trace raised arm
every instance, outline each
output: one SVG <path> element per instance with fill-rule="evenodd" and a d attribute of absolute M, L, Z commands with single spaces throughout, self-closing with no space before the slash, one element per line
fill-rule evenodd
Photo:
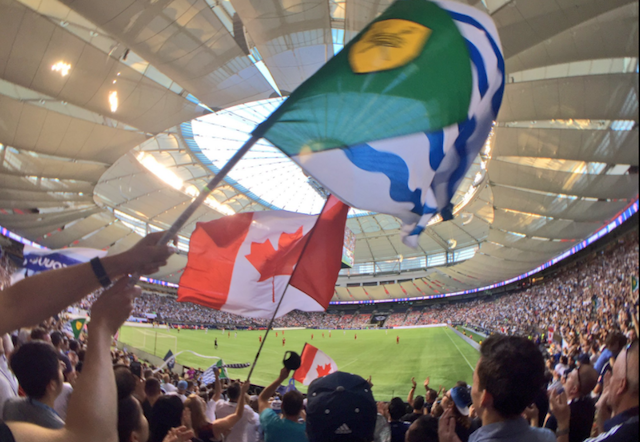
<path fill-rule="evenodd" d="M 278 378 L 270 385 L 263 390 L 258 397 L 259 413 L 262 413 L 264 410 L 269 408 L 269 400 L 273 395 L 284 380 L 286 380 L 289 375 L 289 369 L 283 367 L 280 372 Z"/>
<path fill-rule="evenodd" d="M 248 390 L 250 386 L 250 382 L 244 382 L 241 387 L 241 393 L 237 405 L 235 413 L 221 419 L 217 419 L 212 423 L 212 427 L 214 431 L 214 435 L 217 437 L 226 432 L 231 430 L 236 423 L 240 420 L 243 415 L 245 406 L 245 397 Z"/>
<path fill-rule="evenodd" d="M 215 384 L 214 390 L 213 401 L 216 402 L 221 399 L 222 389 L 221 382 L 220 378 L 219 371 L 215 366 L 213 369 L 214 370 L 215 378 Z"/>
<path fill-rule="evenodd" d="M 47 271 L 25 279 L 0 292 L 0 335 L 22 327 L 38 323 L 58 313 L 65 308 L 101 287 L 90 263 L 84 263 L 55 270 Z M 128 273 L 136 273 L 145 274 L 154 273 L 165 264 L 172 251 L 168 246 L 155 246 L 164 232 L 156 232 L 144 238 L 126 252 L 100 259 L 101 263 L 110 279 L 115 280 Z"/>
<path fill-rule="evenodd" d="M 109 290 L 104 293 L 93 305 L 91 320 L 88 325 L 89 338 L 82 375 L 78 379 L 74 393 L 70 400 L 65 428 L 58 430 L 52 430 L 25 423 L 12 422 L 7 424 L 12 431 L 17 442 L 118 442 L 117 423 L 117 395 L 110 351 L 112 337 L 132 312 L 132 300 L 140 292 L 139 288 L 127 288 L 128 278 L 122 278 Z"/>
<path fill-rule="evenodd" d="M 412 386 L 408 394 L 407 401 L 409 404 L 409 405 L 413 406 L 413 402 L 415 390 L 417 386 L 415 379 L 415 377 L 412 377 L 411 380 Z"/>

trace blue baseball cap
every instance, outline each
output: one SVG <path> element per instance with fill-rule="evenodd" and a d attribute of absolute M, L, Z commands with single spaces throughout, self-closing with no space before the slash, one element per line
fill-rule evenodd
<path fill-rule="evenodd" d="M 178 382 L 177 387 L 180 390 L 185 390 L 188 388 L 188 384 L 187 381 L 183 380 L 182 380 Z"/>
<path fill-rule="evenodd" d="M 468 388 L 464 387 L 455 387 L 451 389 L 451 396 L 459 412 L 464 416 L 468 416 L 470 413 L 469 407 L 472 403 L 472 399 Z"/>

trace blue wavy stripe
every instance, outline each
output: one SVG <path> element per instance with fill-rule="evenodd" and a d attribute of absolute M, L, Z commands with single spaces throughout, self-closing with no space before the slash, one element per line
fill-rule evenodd
<path fill-rule="evenodd" d="M 454 144 L 454 146 L 460 158 L 458 166 L 449 177 L 448 182 L 448 199 L 451 200 L 456 190 L 456 185 L 466 172 L 467 168 L 467 142 L 476 129 L 477 124 L 476 123 L 475 116 L 463 123 L 459 124 L 459 135 Z"/>
<path fill-rule="evenodd" d="M 445 155 L 444 152 L 444 130 L 440 130 L 430 133 L 426 133 L 430 146 L 429 159 L 432 170 L 436 171 L 440 165 Z"/>
<path fill-rule="evenodd" d="M 409 181 L 409 168 L 404 160 L 399 156 L 392 153 L 379 151 L 366 144 L 360 144 L 343 150 L 348 159 L 356 166 L 361 169 L 370 172 L 378 172 L 383 174 L 388 177 L 390 181 L 390 196 L 392 200 L 399 202 L 409 202 L 413 204 L 412 212 L 421 216 L 424 212 L 423 206 L 421 201 L 422 193 L 421 189 L 411 190 L 408 185 Z"/>
<path fill-rule="evenodd" d="M 502 82 L 501 86 L 492 98 L 492 106 L 494 117 L 497 116 L 504 93 L 505 77 L 505 64 L 503 56 L 497 44 L 489 32 L 475 19 L 469 16 L 448 10 L 453 19 L 461 22 L 466 23 L 479 29 L 485 33 L 487 38 L 489 41 L 493 51 L 497 58 L 498 67 L 502 75 Z"/>
<path fill-rule="evenodd" d="M 473 43 L 466 39 L 465 39 L 468 49 L 470 53 L 471 59 L 476 68 L 477 72 L 478 80 L 478 86 L 481 97 L 484 98 L 489 86 L 488 85 L 488 80 L 484 60 L 480 52 L 477 48 Z"/>

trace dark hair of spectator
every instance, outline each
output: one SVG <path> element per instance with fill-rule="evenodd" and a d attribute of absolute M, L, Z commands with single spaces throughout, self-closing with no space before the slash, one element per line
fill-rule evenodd
<path fill-rule="evenodd" d="M 149 442 L 162 442 L 170 429 L 181 426 L 181 422 L 184 406 L 181 399 L 176 395 L 166 395 L 160 397 L 153 406 L 149 423 L 150 435 Z"/>
<path fill-rule="evenodd" d="M 426 415 L 420 417 L 412 423 L 406 435 L 405 442 L 438 442 L 438 419 L 430 415 Z"/>
<path fill-rule="evenodd" d="M 46 342 L 36 340 L 25 344 L 18 348 L 13 354 L 10 360 L 11 369 L 14 373 L 21 387 L 28 396 L 35 399 L 39 399 L 45 396 L 47 387 L 51 381 L 60 381 L 59 373 L 61 369 L 58 353 L 52 345 Z"/>
<path fill-rule="evenodd" d="M 419 395 L 420 396 L 415 397 L 413 403 L 413 409 L 418 410 L 422 410 L 424 406 L 425 401 L 424 397 Z"/>
<path fill-rule="evenodd" d="M 429 400 L 432 402 L 436 400 L 438 396 L 438 394 L 435 390 L 431 389 L 429 389 L 426 394 L 427 398 L 427 400 Z"/>
<path fill-rule="evenodd" d="M 281 408 L 283 413 L 288 416 L 297 416 L 303 408 L 303 395 L 299 392 L 294 390 L 286 393 L 283 398 Z"/>
<path fill-rule="evenodd" d="M 240 383 L 234 382 L 232 383 L 231 383 L 227 389 L 227 395 L 230 401 L 237 401 L 240 395 L 241 389 Z"/>
<path fill-rule="evenodd" d="M 545 365 L 542 355 L 533 342 L 523 337 L 507 336 L 497 334 L 491 336 L 484 341 L 480 349 L 481 357 L 477 369 L 477 373 L 479 380 L 479 387 L 486 390 L 493 398 L 493 406 L 498 413 L 505 418 L 510 418 L 520 415 L 528 405 L 532 403 L 537 393 L 543 386 L 545 381 L 544 376 Z"/>
<path fill-rule="evenodd" d="M 619 331 L 614 331 L 607 336 L 605 343 L 606 343 L 606 347 L 616 355 L 619 353 L 626 344 L 627 340 L 624 334 Z"/>
<path fill-rule="evenodd" d="M 391 420 L 396 421 L 402 418 L 405 413 L 406 409 L 404 402 L 401 398 L 397 397 L 393 397 L 389 403 L 389 413 Z"/>
<path fill-rule="evenodd" d="M 118 365 L 114 367 L 114 373 L 116 381 L 118 397 L 118 400 L 122 400 L 128 396 L 132 395 L 136 388 L 137 381 L 135 377 L 128 367 L 123 365 Z"/>
<path fill-rule="evenodd" d="M 80 349 L 80 345 L 78 341 L 74 339 L 70 339 L 72 340 L 69 340 L 69 350 L 78 353 L 78 352 Z"/>
<path fill-rule="evenodd" d="M 50 335 L 52 345 L 57 348 L 64 340 L 64 338 L 61 332 L 57 331 L 53 331 Z"/>
<path fill-rule="evenodd" d="M 131 438 L 131 434 L 135 431 L 139 431 L 142 420 L 142 410 L 137 400 L 132 396 L 130 395 L 118 401 L 118 428 L 119 442 L 129 442 Z"/>
<path fill-rule="evenodd" d="M 45 329 L 40 327 L 36 327 L 31 330 L 31 332 L 30 336 L 31 340 L 45 340 L 45 336 L 48 334 L 46 330 Z"/>
<path fill-rule="evenodd" d="M 145 394 L 148 396 L 156 396 L 160 394 L 161 394 L 161 386 L 159 380 L 154 377 L 150 377 L 146 379 L 145 384 Z"/>
<path fill-rule="evenodd" d="M 439 418 L 444 413 L 444 409 L 440 403 L 437 403 L 433 405 L 433 406 L 431 415 L 436 418 Z"/>

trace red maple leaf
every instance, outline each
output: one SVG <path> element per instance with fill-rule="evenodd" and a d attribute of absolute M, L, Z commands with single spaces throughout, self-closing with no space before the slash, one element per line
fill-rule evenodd
<path fill-rule="evenodd" d="M 282 233 L 279 238 L 278 243 L 278 250 L 275 249 L 269 239 L 262 243 L 257 243 L 253 242 L 251 245 L 251 253 L 245 257 L 260 273 L 259 283 L 279 275 L 292 275 L 293 269 L 299 258 L 304 244 L 303 228 L 301 226 L 295 233 Z"/>
<path fill-rule="evenodd" d="M 327 375 L 331 373 L 331 364 L 325 364 L 323 368 L 320 364 L 316 368 L 317 373 L 319 378 Z"/>

